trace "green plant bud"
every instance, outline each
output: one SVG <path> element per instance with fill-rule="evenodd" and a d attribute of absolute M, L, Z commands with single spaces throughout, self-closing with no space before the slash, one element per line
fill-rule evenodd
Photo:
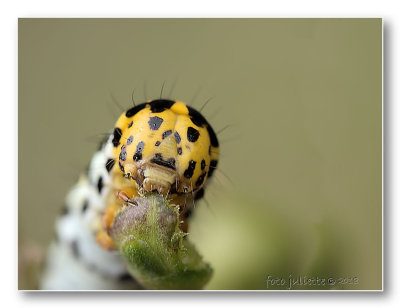
<path fill-rule="evenodd" d="M 138 205 L 124 207 L 116 216 L 111 231 L 111 235 L 118 249 L 127 263 L 129 272 L 147 289 L 202 289 L 211 277 L 212 269 L 208 264 L 203 262 L 201 257 L 197 252 L 194 246 L 185 238 L 186 234 L 180 230 L 179 210 L 178 206 L 169 204 L 161 195 L 153 193 L 134 200 Z"/>

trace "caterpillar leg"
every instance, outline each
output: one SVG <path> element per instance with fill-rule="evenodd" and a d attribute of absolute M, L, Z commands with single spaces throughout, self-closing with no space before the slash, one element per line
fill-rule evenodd
<path fill-rule="evenodd" d="M 111 226 L 114 220 L 116 212 L 120 210 L 121 206 L 122 205 L 116 204 L 112 204 L 108 206 L 107 206 L 102 218 L 102 225 L 107 234 L 109 234 Z"/>
<path fill-rule="evenodd" d="M 115 250 L 115 246 L 113 241 L 110 236 L 110 235 L 107 234 L 105 230 L 100 230 L 96 235 L 96 240 L 99 245 L 105 250 Z"/>
<path fill-rule="evenodd" d="M 96 240 L 103 249 L 110 250 L 114 250 L 115 246 L 109 234 L 113 222 L 116 214 L 122 206 L 122 204 L 135 205 L 134 200 L 133 202 L 132 198 L 134 194 L 132 188 L 123 187 L 123 189 L 119 189 L 115 190 L 114 195 L 116 202 L 111 204 L 107 206 L 104 213 L 102 217 L 102 229 L 98 232 L 96 236 Z"/>
<path fill-rule="evenodd" d="M 116 212 L 121 208 L 121 205 L 115 203 L 106 207 L 105 211 L 102 217 L 102 229 L 97 232 L 96 236 L 96 240 L 101 247 L 106 250 L 114 250 L 115 246 L 109 234 L 110 230 L 111 227 L 115 217 Z"/>

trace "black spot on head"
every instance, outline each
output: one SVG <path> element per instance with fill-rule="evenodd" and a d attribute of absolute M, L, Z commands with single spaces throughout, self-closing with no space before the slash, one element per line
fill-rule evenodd
<path fill-rule="evenodd" d="M 128 126 L 128 128 L 132 127 L 133 123 L 133 121 L 131 121 Z"/>
<path fill-rule="evenodd" d="M 218 162 L 219 161 L 213 160 L 211 160 L 209 169 L 208 176 L 211 177 L 213 173 L 217 166 Z"/>
<path fill-rule="evenodd" d="M 171 169 L 176 170 L 175 165 L 175 159 L 173 158 L 171 158 L 167 160 L 163 160 L 161 153 L 156 153 L 154 157 L 152 158 L 151 162 Z"/>
<path fill-rule="evenodd" d="M 112 142 L 114 147 L 117 147 L 119 145 L 120 139 L 122 135 L 122 132 L 120 128 L 115 128 L 114 127 L 113 138 Z"/>
<path fill-rule="evenodd" d="M 205 162 L 204 158 L 201 162 L 201 170 L 204 170 L 205 166 Z"/>
<path fill-rule="evenodd" d="M 108 174 L 110 172 L 113 167 L 115 163 L 115 160 L 113 159 L 108 159 L 105 166 L 107 170 Z"/>
<path fill-rule="evenodd" d="M 167 161 L 169 165 L 170 165 L 174 166 L 175 169 L 175 160 L 174 158 L 169 158 Z"/>
<path fill-rule="evenodd" d="M 174 132 L 174 136 L 177 144 L 179 144 L 181 142 L 181 138 L 178 132 Z"/>
<path fill-rule="evenodd" d="M 157 116 L 153 116 L 155 117 L 150 117 L 150 118 L 148 122 L 149 126 L 151 130 L 158 130 L 162 123 L 163 123 L 163 119 Z"/>
<path fill-rule="evenodd" d="M 182 148 L 180 147 L 178 147 L 177 150 L 178 155 L 182 155 Z"/>
<path fill-rule="evenodd" d="M 137 146 L 136 151 L 133 157 L 134 162 L 135 161 L 139 161 L 138 160 L 142 159 L 142 152 L 144 148 L 145 143 L 142 141 L 140 141 Z"/>
<path fill-rule="evenodd" d="M 159 113 L 165 110 L 165 109 L 169 109 L 175 102 L 170 100 L 160 99 L 158 100 L 154 100 L 151 102 L 150 103 L 150 108 L 153 113 Z"/>
<path fill-rule="evenodd" d="M 133 116 L 138 112 L 146 107 L 146 103 L 141 103 L 143 104 L 140 104 L 131 108 L 127 111 L 125 115 L 129 118 Z M 132 121 L 131 123 L 133 124 Z"/>
<path fill-rule="evenodd" d="M 100 176 L 98 180 L 97 186 L 99 193 L 101 193 L 103 186 L 103 178 Z"/>
<path fill-rule="evenodd" d="M 188 167 L 184 172 L 184 177 L 190 179 L 193 175 L 194 169 L 195 171 L 196 162 L 192 160 L 190 160 Z"/>
<path fill-rule="evenodd" d="M 192 122 L 196 125 L 200 127 L 202 127 L 206 124 L 207 126 L 207 122 L 203 116 L 196 110 L 191 107 L 187 106 L 189 111 L 189 115 L 190 117 Z"/>
<path fill-rule="evenodd" d="M 133 141 L 133 136 L 131 135 L 127 140 L 127 145 L 130 145 Z"/>
<path fill-rule="evenodd" d="M 158 146 L 162 143 L 160 141 L 156 141 L 155 146 Z"/>
<path fill-rule="evenodd" d="M 121 151 L 119 156 L 119 160 L 121 161 L 125 161 L 126 159 L 127 154 L 126 150 L 126 146 L 124 145 L 121 146 Z"/>
<path fill-rule="evenodd" d="M 82 208 L 82 213 L 85 213 L 88 208 L 89 204 L 88 200 L 85 200 L 85 201 Z"/>
<path fill-rule="evenodd" d="M 197 200 L 201 199 L 204 195 L 204 188 L 200 188 L 202 189 L 198 190 L 195 196 L 195 200 Z"/>
<path fill-rule="evenodd" d="M 171 130 L 168 130 L 166 131 L 162 134 L 162 139 L 164 139 L 173 133 L 172 132 Z"/>
<path fill-rule="evenodd" d="M 194 128 L 189 126 L 187 130 L 187 137 L 188 141 L 192 142 L 196 142 L 199 137 L 200 134 L 199 131 Z"/>
<path fill-rule="evenodd" d="M 218 147 L 219 145 L 219 144 L 218 140 L 214 131 L 209 124 L 207 127 L 208 134 L 209 133 L 211 145 L 214 147 Z"/>
<path fill-rule="evenodd" d="M 119 160 L 118 164 L 119 162 L 119 167 L 122 172 L 124 172 L 124 167 Z"/>
<path fill-rule="evenodd" d="M 205 124 L 206 126 L 210 137 L 210 141 L 212 145 L 212 146 L 217 147 L 219 146 L 219 143 L 215 133 L 211 126 L 207 121 L 199 112 L 192 108 L 188 106 L 189 114 L 189 115 L 191 119 L 194 124 L 202 128 Z"/>
<path fill-rule="evenodd" d="M 195 184 L 197 186 L 201 186 L 203 184 L 206 174 L 207 173 L 204 173 L 200 175 L 197 180 Z"/>

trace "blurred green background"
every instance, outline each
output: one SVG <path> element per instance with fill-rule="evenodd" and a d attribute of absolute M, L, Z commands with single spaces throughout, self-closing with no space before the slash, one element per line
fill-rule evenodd
<path fill-rule="evenodd" d="M 19 19 L 19 63 L 19 195 L 18 222 L 20 243 L 32 242 L 45 247 L 53 236 L 53 223 L 63 204 L 65 195 L 87 165 L 101 138 L 113 125 L 121 111 L 113 101 L 112 96 L 125 108 L 130 107 L 132 90 L 136 102 L 158 97 L 164 81 L 164 96 L 187 102 L 199 109 L 212 96 L 203 112 L 217 131 L 229 125 L 219 136 L 221 147 L 220 170 L 206 192 L 206 200 L 198 204 L 190 229 L 192 241 L 216 270 L 208 289 L 271 289 L 288 287 L 266 285 L 267 277 L 288 279 L 304 275 L 322 278 L 336 278 L 337 282 L 328 286 L 298 286 L 294 289 L 326 288 L 343 289 L 382 289 L 382 127 L 382 72 L 382 19 Z M 358 284 L 339 283 L 340 278 L 358 278 Z"/>

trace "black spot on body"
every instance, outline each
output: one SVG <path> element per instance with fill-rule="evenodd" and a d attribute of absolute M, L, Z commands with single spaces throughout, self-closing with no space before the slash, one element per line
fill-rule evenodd
<path fill-rule="evenodd" d="M 176 149 L 178 150 L 177 151 L 178 155 L 182 155 L 182 148 L 180 147 Z"/>
<path fill-rule="evenodd" d="M 133 121 L 131 121 L 128 126 L 128 128 L 132 127 L 133 123 Z"/>
<path fill-rule="evenodd" d="M 205 166 L 205 162 L 204 158 L 201 162 L 201 170 L 204 170 Z"/>
<path fill-rule="evenodd" d="M 154 157 L 152 158 L 151 162 L 171 169 L 176 170 L 175 165 L 175 159 L 173 158 L 167 159 L 169 160 L 164 160 L 162 157 L 161 153 L 156 153 Z"/>
<path fill-rule="evenodd" d="M 173 133 L 172 132 L 171 130 L 168 130 L 166 131 L 162 134 L 162 139 L 164 139 Z"/>
<path fill-rule="evenodd" d="M 177 144 L 179 144 L 181 142 L 181 138 L 178 132 L 174 132 L 174 136 Z"/>
<path fill-rule="evenodd" d="M 79 258 L 80 253 L 79 252 L 78 242 L 75 240 L 71 242 L 71 249 L 73 254 L 75 258 Z"/>
<path fill-rule="evenodd" d="M 110 172 L 113 167 L 115 163 L 115 160 L 113 159 L 108 159 L 106 163 L 106 168 L 108 173 Z"/>
<path fill-rule="evenodd" d="M 209 173 L 208 171 L 208 176 L 211 177 L 213 173 L 217 166 L 218 162 L 219 161 L 213 160 L 211 160 L 210 164 Z"/>
<path fill-rule="evenodd" d="M 140 141 L 137 146 L 136 151 L 133 157 L 134 162 L 135 161 L 139 161 L 138 160 L 142 159 L 142 152 L 144 148 L 145 143 L 142 141 Z"/>
<path fill-rule="evenodd" d="M 175 102 L 170 100 L 158 99 L 160 100 L 154 100 L 151 102 L 150 103 L 150 108 L 153 113 L 159 113 L 165 110 L 165 109 L 169 109 Z"/>
<path fill-rule="evenodd" d="M 150 118 L 148 122 L 149 126 L 151 130 L 158 130 L 161 125 L 163 121 L 163 119 L 157 116 L 153 116 L 155 117 L 150 117 Z"/>
<path fill-rule="evenodd" d="M 162 143 L 160 141 L 156 141 L 155 146 L 158 146 Z"/>
<path fill-rule="evenodd" d="M 130 145 L 133 141 L 133 136 L 131 135 L 127 140 L 127 145 Z"/>
<path fill-rule="evenodd" d="M 120 128 L 115 128 L 114 127 L 113 138 L 112 142 L 114 147 L 117 147 L 119 145 L 120 139 L 122 135 L 122 132 Z"/>
<path fill-rule="evenodd" d="M 132 277 L 129 273 L 125 273 L 125 274 L 120 275 L 118 278 L 119 281 L 122 282 L 129 281 L 133 279 Z"/>
<path fill-rule="evenodd" d="M 85 213 L 88 208 L 89 204 L 88 200 L 85 200 L 85 201 L 82 208 L 82 213 Z"/>
<path fill-rule="evenodd" d="M 146 107 L 146 103 L 141 103 L 143 104 L 140 104 L 131 108 L 127 111 L 125 115 L 129 118 L 133 116 L 138 112 Z M 133 122 L 130 123 L 133 124 Z"/>
<path fill-rule="evenodd" d="M 67 205 L 65 204 L 64 204 L 61 210 L 61 216 L 63 216 L 69 214 L 69 209 Z"/>
<path fill-rule="evenodd" d="M 99 194 L 100 193 L 101 193 L 103 186 L 103 178 L 100 176 L 98 180 L 97 186 Z"/>
<path fill-rule="evenodd" d="M 122 145 L 121 147 L 121 151 L 119 156 L 119 160 L 121 161 L 125 161 L 126 159 L 127 154 L 125 145 Z"/>
<path fill-rule="evenodd" d="M 199 131 L 192 127 L 188 127 L 187 132 L 187 137 L 188 141 L 192 142 L 196 142 L 199 137 L 200 134 Z"/>
<path fill-rule="evenodd" d="M 201 186 L 203 184 L 206 174 L 207 173 L 204 173 L 200 175 L 197 180 L 195 184 L 197 186 Z"/>
<path fill-rule="evenodd" d="M 195 169 L 196 163 L 195 161 L 191 160 L 189 163 L 189 164 L 188 168 L 184 171 L 184 177 L 190 179 L 193 175 Z"/>

